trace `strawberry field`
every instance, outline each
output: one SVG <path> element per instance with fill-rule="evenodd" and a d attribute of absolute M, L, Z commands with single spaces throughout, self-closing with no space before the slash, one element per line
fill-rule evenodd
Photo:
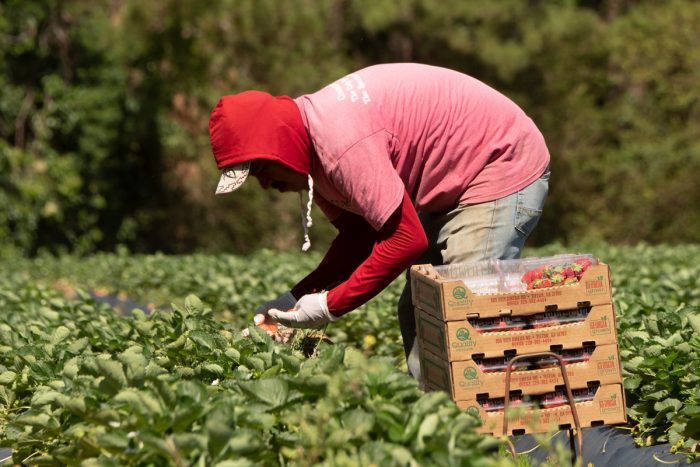
<path fill-rule="evenodd" d="M 376 299 L 325 329 L 330 342 L 298 338 L 287 344 L 274 342 L 264 333 L 252 329 L 250 338 L 240 337 L 257 304 L 289 288 L 319 261 L 316 255 L 262 251 L 251 256 L 141 256 L 122 254 L 4 261 L 0 270 L 0 445 L 12 449 L 12 462 L 30 464 L 137 465 L 208 465 L 231 466 L 264 465 L 509 465 L 502 440 L 473 433 L 478 420 L 460 410 L 443 393 L 423 393 L 405 371 L 400 335 L 394 309 L 404 281 L 398 279 Z M 640 446 L 669 443 L 689 461 L 699 460 L 700 443 L 700 246 L 641 246 L 633 247 L 590 246 L 564 249 L 558 246 L 526 251 L 530 255 L 545 255 L 571 251 L 588 251 L 611 265 L 631 435 Z M 117 297 L 110 305 L 99 297 Z"/>

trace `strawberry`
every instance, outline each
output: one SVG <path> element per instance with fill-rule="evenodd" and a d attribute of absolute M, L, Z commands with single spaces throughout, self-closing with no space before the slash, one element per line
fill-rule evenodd
<path fill-rule="evenodd" d="M 564 267 L 562 266 L 552 266 L 549 268 L 548 275 L 550 278 L 556 274 L 563 274 L 563 271 Z"/>
<path fill-rule="evenodd" d="M 538 268 L 531 271 L 530 270 L 532 280 L 537 280 L 542 279 L 544 272 L 544 268 Z"/>
<path fill-rule="evenodd" d="M 543 279 L 542 279 L 540 284 L 539 287 L 540 288 L 551 287 L 552 285 L 552 280 L 549 278 L 545 278 Z"/>
<path fill-rule="evenodd" d="M 564 283 L 565 277 L 565 276 L 559 273 L 553 273 L 550 278 L 553 285 L 559 285 L 563 283 Z"/>
<path fill-rule="evenodd" d="M 582 258 L 576 261 L 576 263 L 580 265 L 584 271 L 591 265 L 591 261 L 586 258 Z"/>

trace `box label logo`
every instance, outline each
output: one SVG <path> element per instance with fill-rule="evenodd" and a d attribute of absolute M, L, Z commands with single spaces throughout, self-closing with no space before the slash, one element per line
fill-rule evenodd
<path fill-rule="evenodd" d="M 595 295 L 607 293 L 607 288 L 604 281 L 604 276 L 600 275 L 595 278 L 591 280 L 586 280 L 585 283 L 586 295 Z"/>
<path fill-rule="evenodd" d="M 458 382 L 461 388 L 466 388 L 479 386 L 482 384 L 478 377 L 478 373 L 474 367 L 466 367 L 463 372 L 464 379 Z"/>
<path fill-rule="evenodd" d="M 598 362 L 597 364 L 597 368 L 600 375 L 604 375 L 617 374 L 617 363 L 614 355 L 610 355 L 607 360 Z"/>
<path fill-rule="evenodd" d="M 454 348 L 468 348 L 476 346 L 476 342 L 472 341 L 470 337 L 470 331 L 466 328 L 462 327 L 457 330 L 455 334 L 457 341 L 452 342 L 451 346 Z"/>
<path fill-rule="evenodd" d="M 600 413 L 615 413 L 620 410 L 619 405 L 616 394 L 612 394 L 609 399 L 599 401 Z"/>
<path fill-rule="evenodd" d="M 456 309 L 468 309 L 472 305 L 473 301 L 469 296 L 466 288 L 462 286 L 456 286 L 451 290 L 452 299 L 448 299 L 448 306 L 452 307 Z"/>
<path fill-rule="evenodd" d="M 471 406 L 467 408 L 466 412 L 471 415 L 476 417 L 476 418 L 480 419 L 480 411 L 478 407 L 474 406 Z"/>
<path fill-rule="evenodd" d="M 468 329 L 464 328 L 459 328 L 456 333 L 457 339 L 461 341 L 466 341 L 470 339 L 470 334 Z"/>
<path fill-rule="evenodd" d="M 610 334 L 611 332 L 611 325 L 610 321 L 606 315 L 601 318 L 596 320 L 592 320 L 590 323 L 590 327 L 591 335 Z"/>
<path fill-rule="evenodd" d="M 477 378 L 477 371 L 472 367 L 466 367 L 463 373 L 464 377 L 468 380 L 472 380 Z"/>

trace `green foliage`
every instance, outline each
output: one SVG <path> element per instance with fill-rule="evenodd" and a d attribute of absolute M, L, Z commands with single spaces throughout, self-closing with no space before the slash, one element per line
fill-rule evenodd
<path fill-rule="evenodd" d="M 217 320 L 198 297 L 191 295 L 168 311 L 157 311 L 147 316 L 139 312 L 128 318 L 80 293 L 74 301 L 63 298 L 57 292 L 26 281 L 5 277 L 0 280 L 0 306 L 5 312 L 0 319 L 0 444 L 12 447 L 13 461 L 24 464 L 65 463 L 140 465 L 167 464 L 184 465 L 262 465 L 284 464 L 307 465 L 329 462 L 338 465 L 500 465 L 492 454 L 499 441 L 473 433 L 478 420 L 462 412 L 442 393 L 422 394 L 413 378 L 396 370 L 391 359 L 364 356 L 352 347 L 326 346 L 311 360 L 284 345 L 275 343 L 262 331 L 251 327 L 251 338 L 243 339 L 237 329 Z"/>
<path fill-rule="evenodd" d="M 120 457 L 123 463 L 146 463 L 151 458 L 166 462 L 224 459 L 241 454 L 256 462 L 336 463 L 394 463 L 411 462 L 449 465 L 471 452 L 470 463 L 487 462 L 493 439 L 472 436 L 472 420 L 458 414 L 449 402 L 437 395 L 421 396 L 414 382 L 407 378 L 395 308 L 404 280 L 399 278 L 374 300 L 325 329 L 333 344 L 320 343 L 318 357 L 307 358 L 292 347 L 271 342 L 264 333 L 253 333 L 253 340 L 241 340 L 239 331 L 249 325 L 256 305 L 283 292 L 313 267 L 319 256 L 262 251 L 247 257 L 230 256 L 100 255 L 83 258 L 74 257 L 26 259 L 4 264 L 0 274 L 0 418 L 4 442 L 17 450 L 16 462 L 34 453 L 99 457 L 101 452 Z M 590 243 L 568 250 L 593 253 L 610 265 L 628 411 L 636 441 L 641 445 L 670 442 L 677 451 L 697 459 L 700 417 L 697 366 L 700 355 L 700 250 L 699 246 L 620 247 Z M 137 310 L 117 310 L 89 298 L 83 288 L 157 304 L 150 317 Z M 562 252 L 562 247 L 555 244 L 526 253 L 541 256 Z M 278 451 L 282 457 L 264 457 Z"/>

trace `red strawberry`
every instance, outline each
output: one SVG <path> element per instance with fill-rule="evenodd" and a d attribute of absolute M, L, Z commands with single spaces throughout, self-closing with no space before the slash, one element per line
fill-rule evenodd
<path fill-rule="evenodd" d="M 563 275 L 567 278 L 575 277 L 576 275 L 575 271 L 574 270 L 571 266 L 568 266 L 563 269 Z"/>
<path fill-rule="evenodd" d="M 543 278 L 539 286 L 540 288 L 551 287 L 552 285 L 552 280 L 548 278 L 545 278 L 544 280 Z"/>
<path fill-rule="evenodd" d="M 532 280 L 538 280 L 542 278 L 543 277 L 544 269 L 545 268 L 538 268 L 531 271 L 530 270 Z"/>
<path fill-rule="evenodd" d="M 576 263 L 580 265 L 582 268 L 584 272 L 591 264 L 590 260 L 589 260 L 585 258 L 582 258 L 576 261 Z"/>
<path fill-rule="evenodd" d="M 522 277 L 522 281 L 527 284 L 529 284 L 532 280 L 532 271 L 527 271 Z"/>

